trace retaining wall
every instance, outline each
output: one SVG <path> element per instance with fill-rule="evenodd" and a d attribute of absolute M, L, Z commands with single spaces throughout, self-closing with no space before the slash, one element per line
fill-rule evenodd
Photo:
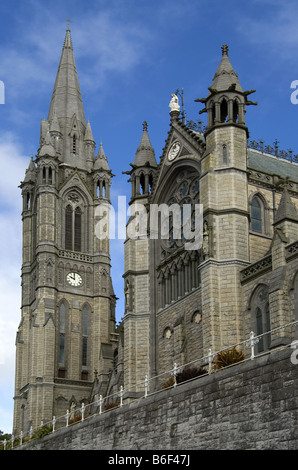
<path fill-rule="evenodd" d="M 277 351 L 222 370 L 212 374 L 155 394 L 131 403 L 124 403 L 123 407 L 98 416 L 91 417 L 82 422 L 60 430 L 41 439 L 33 440 L 18 448 L 26 450 L 157 450 L 224 450 L 228 449 L 239 450 L 267 450 L 272 449 L 291 450 L 298 449 L 298 366 L 291 361 L 292 349 L 288 348 L 281 351 Z"/>

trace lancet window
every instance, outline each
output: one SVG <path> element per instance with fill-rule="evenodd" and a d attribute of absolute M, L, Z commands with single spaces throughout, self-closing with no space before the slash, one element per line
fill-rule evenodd
<path fill-rule="evenodd" d="M 68 203 L 65 208 L 64 213 L 64 241 L 65 249 L 79 252 L 83 251 L 83 241 L 82 237 L 83 221 L 83 211 L 80 202 L 80 198 L 77 194 L 73 193 L 68 196 Z"/>
<path fill-rule="evenodd" d="M 269 288 L 265 285 L 260 285 L 255 291 L 252 298 L 251 305 L 252 317 L 253 329 L 259 337 L 259 340 L 257 344 L 257 349 L 259 353 L 265 351 L 270 347 L 271 341 L 271 336 L 270 332 L 271 328 L 270 314 L 269 301 Z"/>
<path fill-rule="evenodd" d="M 262 195 L 258 193 L 252 197 L 250 204 L 251 228 L 252 231 L 254 232 L 266 234 L 268 233 L 268 214 L 267 205 L 265 200 Z"/>
<path fill-rule="evenodd" d="M 90 333 L 90 307 L 86 303 L 83 307 L 81 314 L 81 365 L 82 369 L 81 374 L 81 380 L 88 380 L 88 370 L 90 359 L 89 355 L 90 349 L 90 341 L 89 337 Z"/>
<path fill-rule="evenodd" d="M 58 307 L 58 311 L 57 314 L 58 316 L 57 349 L 58 377 L 62 378 L 66 377 L 67 366 L 68 332 L 68 307 L 66 302 L 62 301 Z"/>

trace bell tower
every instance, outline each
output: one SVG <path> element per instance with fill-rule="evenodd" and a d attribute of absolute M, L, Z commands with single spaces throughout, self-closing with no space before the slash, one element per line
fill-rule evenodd
<path fill-rule="evenodd" d="M 206 150 L 202 158 L 201 199 L 204 210 L 204 239 L 203 252 L 204 260 L 200 267 L 202 287 L 202 306 L 204 318 L 204 343 L 215 350 L 237 343 L 240 339 L 240 318 L 241 306 L 239 271 L 249 263 L 249 222 L 247 184 L 247 147 L 248 129 L 245 124 L 246 105 L 255 104 L 246 97 L 255 90 L 243 91 L 237 75 L 233 68 L 228 55 L 228 45 L 223 45 L 222 50 L 222 57 L 206 98 L 195 100 L 205 104 L 205 108 L 200 113 L 207 112 L 207 126 L 205 134 Z"/>
<path fill-rule="evenodd" d="M 96 212 L 99 206 L 110 203 L 110 189 L 112 174 L 101 146 L 95 159 L 95 144 L 90 122 L 86 123 L 70 33 L 67 29 L 47 119 L 41 121 L 40 144 L 35 158 L 31 160 L 21 187 L 23 199 L 23 239 L 21 319 L 16 337 L 16 355 L 14 432 L 19 434 L 50 420 L 63 415 L 72 408 L 88 404 L 94 380 L 94 372 L 100 373 L 112 367 L 113 354 L 102 356 L 101 350 L 108 347 L 112 352 L 116 342 L 111 340 L 115 332 L 115 297 L 110 274 L 111 264 L 108 232 L 101 240 L 96 234 L 97 217 Z"/>

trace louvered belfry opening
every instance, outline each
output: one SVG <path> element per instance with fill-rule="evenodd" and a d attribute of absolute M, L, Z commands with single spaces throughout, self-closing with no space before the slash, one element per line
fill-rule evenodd
<path fill-rule="evenodd" d="M 82 216 L 81 214 L 81 210 L 78 206 L 75 211 L 74 222 L 74 251 L 81 251 L 81 220 Z"/>
<path fill-rule="evenodd" d="M 65 211 L 65 249 L 70 250 L 81 252 L 82 248 L 82 236 L 81 232 L 82 224 L 82 213 L 80 208 L 78 206 L 73 212 L 72 206 L 68 205 Z"/>

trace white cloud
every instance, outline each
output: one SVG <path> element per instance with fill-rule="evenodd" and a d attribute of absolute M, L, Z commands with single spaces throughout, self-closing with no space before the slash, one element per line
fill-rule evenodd
<path fill-rule="evenodd" d="M 71 32 L 76 61 L 82 60 L 88 62 L 88 67 L 81 67 L 79 71 L 80 81 L 91 86 L 93 90 L 101 86 L 106 79 L 106 72 L 117 72 L 126 73 L 134 69 L 140 62 L 146 60 L 146 49 L 152 39 L 145 24 L 137 25 L 127 17 L 124 22 L 118 17 L 114 10 L 96 12 L 85 10 L 70 26 L 74 25 Z M 36 9 L 34 18 L 32 18 L 30 28 L 24 28 L 23 35 L 16 35 L 13 41 L 0 47 L 0 59 L 3 77 L 1 77 L 7 85 L 10 96 L 21 99 L 22 95 L 28 97 L 37 91 L 34 84 L 38 84 L 39 92 L 52 84 L 57 70 L 59 58 L 63 43 L 66 26 L 65 21 L 58 21 L 55 13 L 43 7 L 42 10 Z M 41 23 L 44 27 L 40 35 L 40 27 Z"/>
<path fill-rule="evenodd" d="M 0 180 L 0 256 L 1 261 L 0 268 L 0 388 L 0 399 L 2 407 L 0 411 L 0 430 L 11 433 L 12 425 L 13 396 L 14 382 L 15 340 L 17 328 L 20 321 L 20 302 L 21 294 L 20 279 L 21 257 L 21 193 L 18 186 L 24 175 L 25 169 L 28 165 L 28 158 L 24 157 L 22 150 L 15 136 L 11 132 L 0 136 L 0 161 L 1 165 Z"/>
<path fill-rule="evenodd" d="M 29 158 L 24 155 L 20 144 L 16 136 L 12 133 L 7 133 L 0 135 L 0 161 L 1 165 L 0 180 L 0 199 L 2 207 L 3 208 L 16 211 L 21 211 L 21 192 L 18 187 L 20 183 L 24 178 L 25 170 L 28 166 L 29 162 Z"/>
<path fill-rule="evenodd" d="M 253 13 L 253 18 L 248 14 L 242 18 L 241 22 L 239 22 L 238 31 L 245 36 L 248 41 L 256 46 L 261 46 L 263 51 L 264 45 L 267 46 L 267 52 L 270 57 L 275 56 L 275 59 L 282 60 L 294 59 L 293 53 L 295 50 L 295 57 L 298 44 L 298 31 L 297 27 L 298 7 L 297 2 L 290 1 L 286 2 L 278 0 L 253 0 L 254 8 L 250 9 Z M 260 14 L 255 14 L 256 10 Z"/>

